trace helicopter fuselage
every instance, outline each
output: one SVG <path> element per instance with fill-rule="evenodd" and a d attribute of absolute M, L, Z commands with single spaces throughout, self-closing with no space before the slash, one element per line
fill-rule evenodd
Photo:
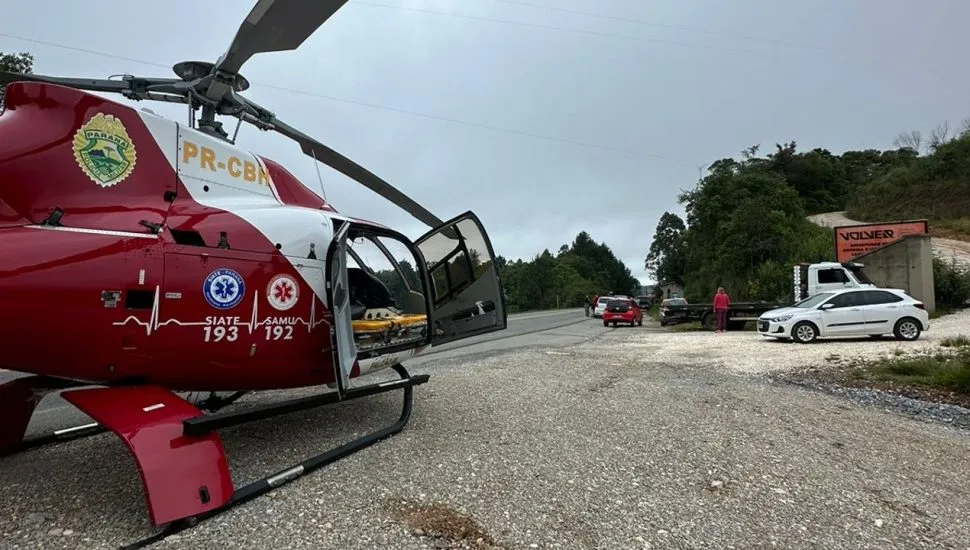
<path fill-rule="evenodd" d="M 383 225 L 342 216 L 279 164 L 184 125 L 82 91 L 45 83 L 17 83 L 7 86 L 5 111 L 0 118 L 0 292 L 4 313 L 0 318 L 0 368 L 102 384 L 133 383 L 156 384 L 175 390 L 254 390 L 334 383 L 336 370 L 333 334 L 338 328 L 326 295 L 331 278 L 326 259 L 338 225 L 350 221 L 356 226 L 394 233 Z M 350 378 L 393 364 L 427 347 L 417 346 L 352 362 Z"/>

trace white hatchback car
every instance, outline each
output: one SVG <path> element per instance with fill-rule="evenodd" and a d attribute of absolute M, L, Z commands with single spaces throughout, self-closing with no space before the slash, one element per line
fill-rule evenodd
<path fill-rule="evenodd" d="M 593 315 L 594 318 L 601 318 L 606 308 L 609 301 L 616 298 L 612 296 L 600 296 L 594 306 Z"/>
<path fill-rule="evenodd" d="M 848 288 L 821 292 L 791 306 L 768 311 L 761 315 L 757 323 L 757 332 L 763 336 L 794 340 L 801 343 L 810 343 L 819 338 L 867 336 L 875 337 L 892 333 L 897 339 L 909 341 L 918 339 L 922 331 L 929 330 L 929 316 L 923 303 L 898 289 L 874 288 Z"/>

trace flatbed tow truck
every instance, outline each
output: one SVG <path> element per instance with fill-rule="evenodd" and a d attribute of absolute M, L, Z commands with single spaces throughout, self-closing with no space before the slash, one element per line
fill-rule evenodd
<path fill-rule="evenodd" d="M 821 262 L 819 263 L 803 263 L 793 266 L 792 287 L 791 299 L 788 303 L 759 301 L 755 302 L 737 302 L 730 304 L 728 312 L 728 330 L 743 330 L 747 322 L 756 321 L 766 311 L 789 306 L 813 295 L 829 290 L 848 288 L 877 287 L 862 271 L 863 264 L 852 262 Z M 660 313 L 660 321 L 662 326 L 699 320 L 704 328 L 713 329 L 715 318 L 712 303 L 706 304 L 672 304 L 662 307 Z"/>

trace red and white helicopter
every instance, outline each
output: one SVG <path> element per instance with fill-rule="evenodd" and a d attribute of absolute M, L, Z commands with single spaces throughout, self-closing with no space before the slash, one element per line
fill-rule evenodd
<path fill-rule="evenodd" d="M 32 446 L 110 430 L 124 441 L 140 469 L 152 524 L 168 528 L 137 545 L 147 544 L 401 431 L 410 417 L 412 386 L 426 382 L 429 375 L 411 376 L 400 363 L 432 346 L 507 328 L 504 294 L 488 235 L 471 211 L 445 222 L 369 171 L 280 120 L 272 112 L 238 95 L 250 86 L 238 71 L 255 54 L 296 49 L 347 0 L 259 0 L 218 62 L 186 62 L 175 65 L 176 78 L 134 77 L 105 80 L 0 73 L 6 92 L 0 128 L 0 368 L 31 374 L 0 385 L 0 455 Z M 241 488 L 234 487 L 217 430 L 232 425 L 394 390 L 404 389 L 405 403 L 399 422 Z M 278 163 L 237 147 L 215 115 L 233 116 L 264 130 L 273 130 L 297 142 L 305 153 L 378 193 L 433 228 L 415 241 L 384 225 L 340 214 Z M 41 397 L 55 391 L 96 423 L 25 441 L 26 428 Z M 334 391 L 243 410 L 218 410 L 247 392 L 327 385 Z M 188 126 L 84 91 L 115 92 L 129 99 L 185 103 L 189 108 Z M 374 273 L 353 248 L 364 241 L 383 251 L 396 273 Z M 354 386 L 350 380 L 391 367 L 402 379 Z M 412 270 L 388 251 L 388 242 L 410 252 Z M 196 402 L 178 393 L 201 392 L 209 397 Z"/>

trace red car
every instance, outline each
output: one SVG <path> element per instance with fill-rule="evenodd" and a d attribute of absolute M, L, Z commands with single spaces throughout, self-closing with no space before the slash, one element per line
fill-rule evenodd
<path fill-rule="evenodd" d="M 613 299 L 608 302 L 602 317 L 604 326 L 608 326 L 611 322 L 615 328 L 620 323 L 628 323 L 632 326 L 637 325 L 642 326 L 642 310 L 634 299 L 625 298 L 623 299 Z"/>

